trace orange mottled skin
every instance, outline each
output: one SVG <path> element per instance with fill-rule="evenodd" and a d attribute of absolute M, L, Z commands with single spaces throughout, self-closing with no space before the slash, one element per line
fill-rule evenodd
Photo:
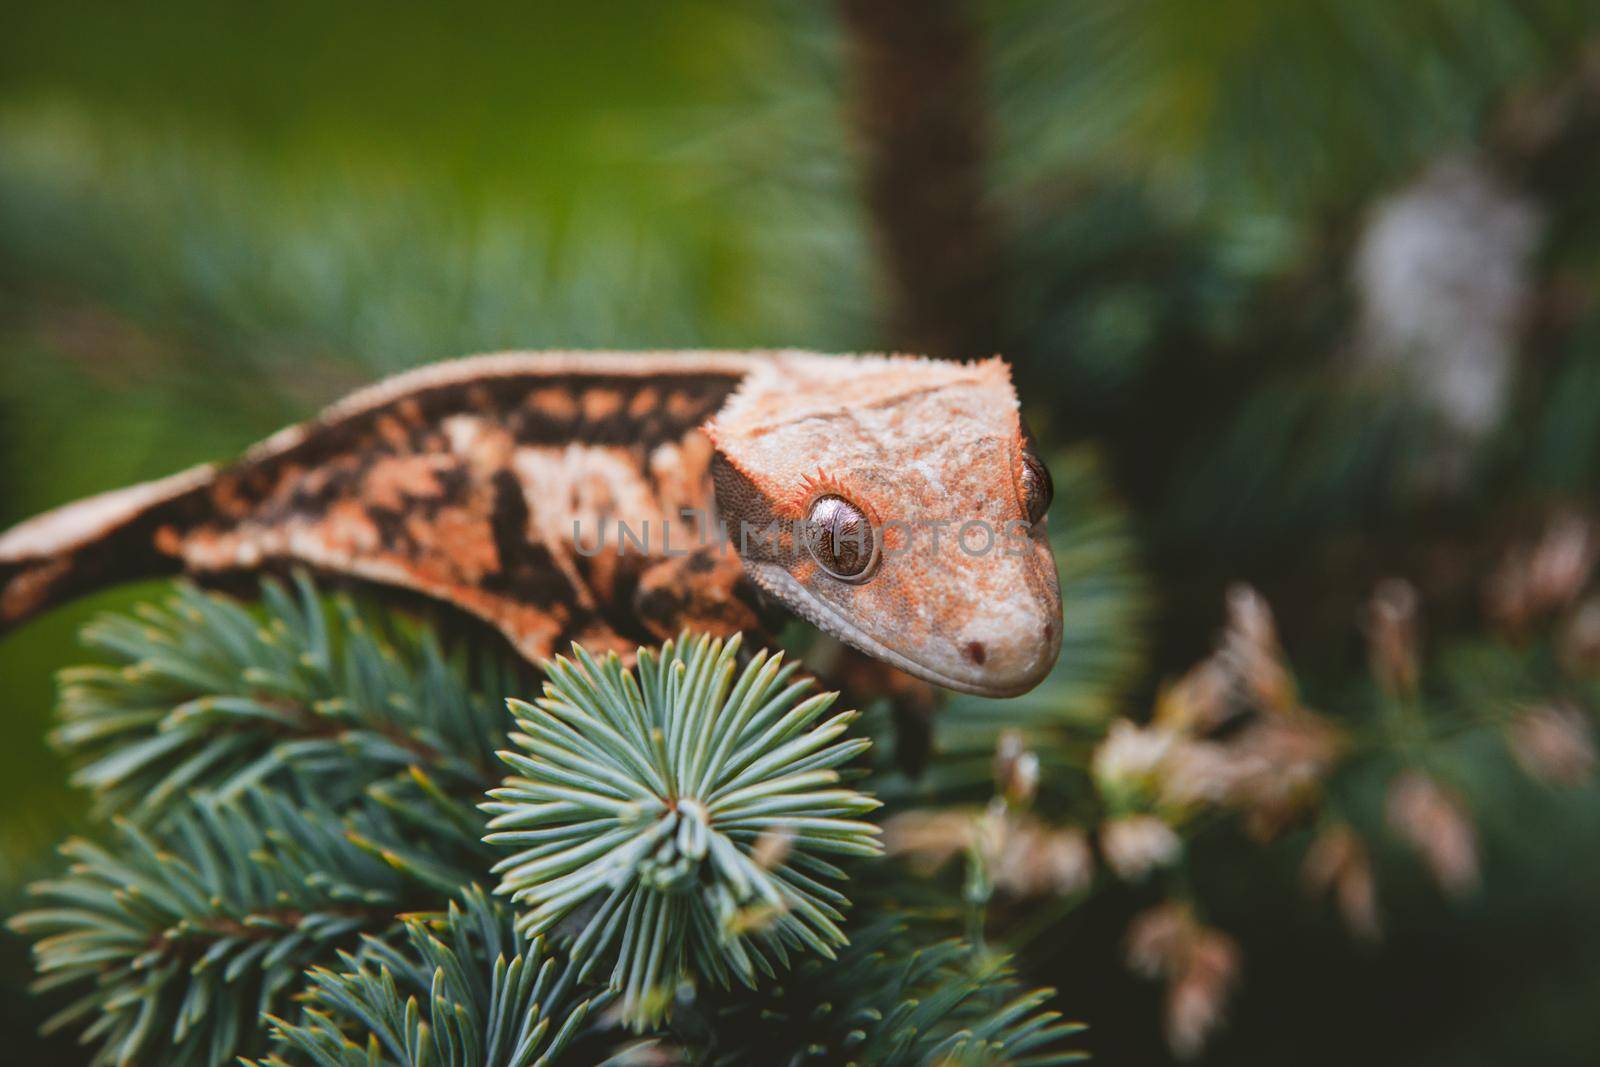
<path fill-rule="evenodd" d="M 202 579 L 291 565 L 407 590 L 447 603 L 491 624 L 531 661 L 545 658 L 574 640 L 623 653 L 689 626 L 721 634 L 763 630 L 768 597 L 870 656 L 941 685 L 1000 696 L 1029 689 L 1051 667 L 1060 646 L 1060 596 L 1042 524 L 1031 524 L 1018 473 L 1024 443 L 1008 369 L 999 359 L 967 364 L 878 356 L 821 356 L 796 352 L 554 353 L 480 356 L 426 367 L 354 394 L 311 422 L 282 431 L 228 466 L 207 467 L 66 506 L 0 534 L 0 630 L 68 597 L 111 582 L 160 573 L 186 573 Z M 737 535 L 744 522 L 804 521 L 816 499 L 829 494 L 843 498 L 869 523 L 881 550 L 869 575 L 841 582 L 787 537 L 781 546 L 745 546 Z M 974 519 L 1011 538 L 1008 551 L 975 556 L 954 544 L 953 531 Z M 649 537 L 619 548 L 618 521 Z M 720 518 L 732 543 L 711 537 Z M 928 524 L 949 524 L 940 544 Z"/>

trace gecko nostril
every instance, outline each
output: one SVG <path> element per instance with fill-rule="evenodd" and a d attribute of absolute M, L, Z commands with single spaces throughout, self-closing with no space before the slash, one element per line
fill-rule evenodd
<path fill-rule="evenodd" d="M 980 666 L 985 662 L 987 653 L 984 644 L 978 641 L 970 641 L 965 645 L 963 650 L 967 659 Z"/>

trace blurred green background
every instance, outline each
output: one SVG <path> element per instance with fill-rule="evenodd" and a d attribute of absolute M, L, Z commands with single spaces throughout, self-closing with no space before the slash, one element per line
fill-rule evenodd
<path fill-rule="evenodd" d="M 1124 712 L 1209 646 L 1227 582 L 1254 580 L 1279 608 L 1290 652 L 1331 700 L 1361 662 L 1354 612 L 1376 576 L 1399 569 L 1438 597 L 1438 631 L 1472 633 L 1470 560 L 1518 515 L 1556 499 L 1591 507 L 1600 470 L 1600 194 L 1600 10 L 1585 0 L 1215 0 L 1016 0 L 955 4 L 679 3 L 618 0 L 602 4 L 23 3 L 8 6 L 0 33 L 0 524 L 93 492 L 225 456 L 373 377 L 431 359 L 505 347 L 945 347 L 947 355 L 1012 357 L 1028 416 L 1048 444 L 1097 449 L 1131 526 L 1155 601 Z M 1378 951 L 1360 949 L 1297 899 L 1292 868 L 1225 840 L 1197 860 L 1218 920 L 1244 942 L 1248 970 L 1214 1063 L 1592 1063 L 1600 1053 L 1600 801 L 1592 786 L 1554 796 L 1485 768 L 1479 802 L 1487 885 L 1466 905 L 1446 905 L 1416 878 L 1385 885 L 1392 934 Z M 48 744 L 52 671 L 81 658 L 72 636 L 86 616 L 149 592 L 127 588 L 69 607 L 0 640 L 0 896 L 9 911 L 80 811 Z M 1154 989 L 1122 973 L 1116 941 L 1132 901 L 1097 900 L 1034 968 L 1084 1020 L 1100 1062 L 1160 1062 Z M 0 940 L 0 1019 L 9 1049 L 34 1049 L 23 946 Z M 54 1043 L 16 1061 L 70 1056 Z"/>

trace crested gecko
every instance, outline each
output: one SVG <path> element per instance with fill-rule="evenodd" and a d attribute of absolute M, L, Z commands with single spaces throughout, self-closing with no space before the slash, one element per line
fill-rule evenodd
<path fill-rule="evenodd" d="M 721 634 L 763 628 L 769 598 L 864 654 L 943 687 L 992 696 L 1016 695 L 1037 685 L 1058 656 L 1062 631 L 1059 586 L 1044 522 L 1052 485 L 1021 421 L 1008 366 L 998 358 L 966 364 L 900 356 L 834 356 L 783 352 L 513 353 L 471 357 L 425 366 L 356 392 L 311 421 L 280 431 L 226 466 L 207 466 L 66 505 L 0 533 L 0 631 L 68 597 L 122 580 L 175 572 L 206 579 L 288 564 L 420 593 L 465 611 L 498 629 L 524 657 L 536 662 L 572 642 L 628 655 L 638 642 L 669 637 L 686 626 Z"/>

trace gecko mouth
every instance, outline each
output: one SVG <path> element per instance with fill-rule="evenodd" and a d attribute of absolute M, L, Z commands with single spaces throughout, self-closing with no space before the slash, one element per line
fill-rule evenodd
<path fill-rule="evenodd" d="M 997 698 L 1018 696 L 1033 689 L 1048 671 L 1055 656 L 1042 657 L 1040 669 L 1017 678 L 996 678 L 979 670 L 964 670 L 958 673 L 918 661 L 882 643 L 853 624 L 825 602 L 814 596 L 778 564 L 746 562 L 746 569 L 757 583 L 786 607 L 820 629 L 862 652 L 917 677 L 949 689 L 980 696 Z"/>

